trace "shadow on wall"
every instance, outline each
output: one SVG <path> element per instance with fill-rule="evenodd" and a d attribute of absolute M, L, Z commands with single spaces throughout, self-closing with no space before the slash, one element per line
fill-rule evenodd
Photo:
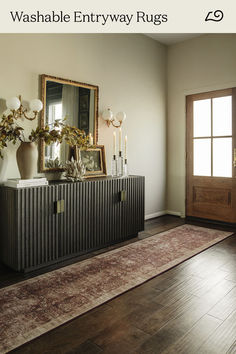
<path fill-rule="evenodd" d="M 2 181 L 6 180 L 6 174 L 8 162 L 9 157 L 8 156 L 4 150 L 3 152 L 3 158 L 4 159 L 0 158 L 0 181 Z"/>
<path fill-rule="evenodd" d="M 0 120 L 2 117 L 3 112 L 4 114 L 4 110 L 5 112 L 7 108 L 6 105 L 6 100 L 1 98 L 0 101 Z"/>
<path fill-rule="evenodd" d="M 3 149 L 2 152 L 3 158 L 0 157 L 0 183 L 3 181 L 7 180 L 7 170 L 12 169 L 12 165 L 14 170 L 13 176 L 14 178 L 15 171 L 16 157 L 16 146 L 15 146 L 11 143 L 9 143 L 7 148 Z M 8 114 L 11 112 L 7 109 L 6 104 L 6 100 L 1 98 L 0 99 L 0 121 L 2 118 L 3 114 Z"/>
<path fill-rule="evenodd" d="M 5 153 L 3 151 L 4 159 L 0 158 L 0 180 L 3 180 L 5 176 L 6 172 L 7 161 L 8 159 Z M 6 110 L 6 101 L 4 99 L 0 99 L 0 120 L 2 117 L 3 112 Z"/>
<path fill-rule="evenodd" d="M 4 179 L 6 175 L 6 167 L 8 163 L 8 158 L 4 151 L 3 152 L 4 159 L 0 158 L 0 181 L 4 180 Z M 1 98 L 0 101 L 0 119 L 1 119 L 3 114 L 7 107 L 6 106 L 6 100 Z"/>

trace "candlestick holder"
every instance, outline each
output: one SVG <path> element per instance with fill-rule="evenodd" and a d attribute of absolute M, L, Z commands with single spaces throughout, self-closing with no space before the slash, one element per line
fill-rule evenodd
<path fill-rule="evenodd" d="M 117 173 L 119 177 L 122 177 L 124 172 L 124 160 L 122 155 L 122 151 L 119 151 L 117 166 Z"/>
<path fill-rule="evenodd" d="M 113 155 L 112 158 L 112 173 L 111 171 L 112 177 L 117 177 L 117 159 L 116 155 Z"/>
<path fill-rule="evenodd" d="M 124 174 L 123 174 L 126 178 L 129 174 L 128 167 L 128 163 L 127 159 L 128 158 L 124 159 Z"/>

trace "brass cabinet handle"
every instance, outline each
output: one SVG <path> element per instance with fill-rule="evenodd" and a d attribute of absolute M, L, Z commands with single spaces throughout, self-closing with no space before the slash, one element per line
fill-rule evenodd
<path fill-rule="evenodd" d="M 57 200 L 59 201 L 55 201 L 54 204 L 54 212 L 55 214 L 59 214 L 64 212 L 64 200 Z"/>
<path fill-rule="evenodd" d="M 126 201 L 126 190 L 122 190 L 120 193 L 120 201 L 122 202 Z"/>

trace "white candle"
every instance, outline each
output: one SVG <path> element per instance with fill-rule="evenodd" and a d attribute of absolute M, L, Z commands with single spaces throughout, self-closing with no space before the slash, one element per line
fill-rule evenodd
<path fill-rule="evenodd" d="M 122 151 L 122 130 L 120 127 L 119 132 L 119 151 Z"/>
<path fill-rule="evenodd" d="M 91 133 L 89 135 L 89 141 L 90 145 L 93 145 L 93 137 Z"/>
<path fill-rule="evenodd" d="M 113 132 L 113 155 L 116 155 L 116 132 Z"/>
<path fill-rule="evenodd" d="M 127 159 L 127 134 L 125 137 L 125 145 L 124 150 L 125 148 L 124 154 L 124 158 Z"/>

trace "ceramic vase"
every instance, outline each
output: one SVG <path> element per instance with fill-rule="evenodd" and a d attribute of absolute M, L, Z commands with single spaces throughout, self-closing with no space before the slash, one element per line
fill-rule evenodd
<path fill-rule="evenodd" d="M 22 142 L 17 150 L 16 156 L 18 168 L 20 173 L 21 179 L 32 179 L 36 168 L 38 154 L 37 147 L 35 143 L 29 142 Z"/>

